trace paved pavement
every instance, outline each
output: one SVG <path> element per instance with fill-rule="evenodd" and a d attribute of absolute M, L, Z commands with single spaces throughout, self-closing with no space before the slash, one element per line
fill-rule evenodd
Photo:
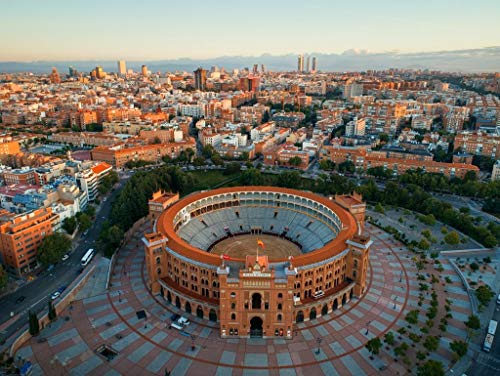
<path fill-rule="evenodd" d="M 88 249 L 93 247 L 98 238 L 103 223 L 109 216 L 111 208 L 111 204 L 114 198 L 125 184 L 126 178 L 120 181 L 117 189 L 112 192 L 107 200 L 101 204 L 100 208 L 96 214 L 96 218 L 93 225 L 89 230 L 87 236 L 76 242 L 68 260 L 58 263 L 50 273 L 46 271 L 40 276 L 33 281 L 26 284 L 14 292 L 4 296 L 0 300 L 0 337 L 8 338 L 23 327 L 27 325 L 27 313 L 30 309 L 34 311 L 39 312 L 46 309 L 50 295 L 61 286 L 69 286 L 78 276 L 81 269 L 81 258 Z M 22 296 L 26 297 L 22 303 L 16 303 L 16 300 Z M 15 318 L 11 318 L 11 312 Z"/>
<path fill-rule="evenodd" d="M 142 249 L 136 249 L 137 238 L 133 239 L 119 252 L 110 291 L 77 301 L 60 316 L 69 316 L 54 332 L 42 332 L 41 337 L 48 339 L 45 343 L 32 338 L 15 354 L 35 364 L 35 374 L 118 375 L 163 375 L 166 369 L 174 375 L 392 375 L 407 373 L 408 366 L 394 360 L 392 349 L 383 348 L 380 354 L 372 360 L 364 346 L 367 340 L 407 325 L 403 318 L 410 309 L 418 309 L 418 285 L 416 278 L 417 271 L 409 253 L 388 235 L 373 227 L 367 226 L 374 242 L 370 258 L 369 286 L 365 295 L 324 316 L 299 324 L 294 340 L 274 339 L 219 339 L 218 324 L 190 316 L 192 323 L 185 330 L 195 336 L 195 351 L 191 350 L 191 338 L 175 330 L 166 328 L 166 322 L 171 313 L 179 310 L 160 297 L 154 297 L 147 291 L 144 281 L 145 268 Z M 452 356 L 447 343 L 466 336 L 464 322 L 470 313 L 470 303 L 458 277 L 449 263 L 444 259 L 442 277 L 449 276 L 453 279 L 445 297 L 453 300 L 452 311 L 453 318 L 448 320 L 448 330 L 442 334 L 440 349 L 430 357 L 439 360 L 449 367 Z M 104 344 L 117 353 L 114 359 L 108 360 L 95 351 Z M 147 311 L 147 319 L 138 319 L 136 312 L 140 310 Z M 319 355 L 316 353 L 317 345 L 316 338 L 322 338 Z M 422 313 L 419 317 L 420 326 L 427 319 Z M 412 343 L 404 336 L 396 342 Z M 423 308 L 428 306 L 429 298 L 425 297 Z"/>

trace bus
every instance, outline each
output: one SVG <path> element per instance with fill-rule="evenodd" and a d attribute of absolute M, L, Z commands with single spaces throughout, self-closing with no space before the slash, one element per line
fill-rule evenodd
<path fill-rule="evenodd" d="M 488 334 L 490 334 L 494 336 L 496 332 L 497 326 L 497 321 L 494 320 L 490 320 L 488 327 Z"/>
<path fill-rule="evenodd" d="M 94 249 L 89 249 L 82 258 L 81 261 L 81 265 L 84 266 L 88 265 L 88 264 L 92 259 L 94 255 Z"/>

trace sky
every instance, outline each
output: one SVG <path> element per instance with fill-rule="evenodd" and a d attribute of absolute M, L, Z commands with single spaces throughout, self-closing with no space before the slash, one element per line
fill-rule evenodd
<path fill-rule="evenodd" d="M 275 55 L 305 53 L 339 53 L 353 49 L 375 52 L 399 51 L 403 53 L 412 52 L 454 50 L 500 46 L 500 0 L 429 0 L 421 1 L 399 0 L 246 0 L 140 0 L 0 0 L 0 61 L 71 60 L 154 60 L 183 58 L 204 59 L 222 56 L 259 56 L 265 53 Z"/>

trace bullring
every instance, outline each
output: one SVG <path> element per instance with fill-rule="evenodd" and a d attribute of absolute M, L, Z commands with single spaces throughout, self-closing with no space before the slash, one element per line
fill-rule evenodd
<path fill-rule="evenodd" d="M 365 206 L 358 194 L 335 196 L 330 199 L 307 192 L 277 187 L 253 186 L 224 188 L 195 193 L 181 199 L 176 195 L 157 192 L 149 202 L 153 231 L 143 237 L 148 277 L 148 286 L 153 294 L 157 294 L 186 312 L 219 323 L 220 337 L 293 337 L 294 327 L 297 323 L 318 317 L 347 304 L 352 298 L 361 296 L 366 289 L 366 277 L 371 240 L 363 234 Z"/>

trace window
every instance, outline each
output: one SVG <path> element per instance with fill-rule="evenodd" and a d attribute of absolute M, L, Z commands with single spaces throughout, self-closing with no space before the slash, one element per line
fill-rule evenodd
<path fill-rule="evenodd" d="M 282 320 L 282 316 L 283 315 L 279 314 L 277 316 L 277 321 L 281 322 Z"/>
<path fill-rule="evenodd" d="M 231 309 L 235 309 L 236 308 L 236 304 L 234 303 L 235 302 L 231 303 Z"/>
<path fill-rule="evenodd" d="M 282 293 L 278 293 L 278 299 L 282 299 L 283 298 L 283 294 Z"/>
<path fill-rule="evenodd" d="M 231 315 L 231 320 L 236 320 L 236 315 L 237 314 L 233 313 Z"/>
<path fill-rule="evenodd" d="M 278 310 L 282 310 L 282 304 L 280 303 L 278 303 L 277 308 Z"/>

